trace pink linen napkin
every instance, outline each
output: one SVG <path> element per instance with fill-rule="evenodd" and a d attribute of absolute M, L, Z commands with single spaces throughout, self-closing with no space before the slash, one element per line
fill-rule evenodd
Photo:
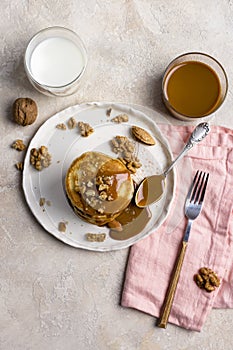
<path fill-rule="evenodd" d="M 200 331 L 208 314 L 212 307 L 221 308 L 233 308 L 233 211 L 233 130 L 222 127 L 212 126 L 210 134 L 198 145 L 193 148 L 185 157 L 185 162 L 191 164 L 191 171 L 186 171 L 185 166 L 178 172 L 176 193 L 169 216 L 160 228 L 148 237 L 131 247 L 121 302 L 122 306 L 134 308 L 154 316 L 159 317 L 171 275 L 184 232 L 187 220 L 184 216 L 184 196 L 180 196 L 183 183 L 182 177 L 187 173 L 190 184 L 196 170 L 202 170 L 210 173 L 209 181 L 202 211 L 193 224 L 183 265 L 170 316 L 169 322 L 188 329 Z M 193 277 L 203 265 L 213 269 L 221 279 L 221 286 L 211 293 L 199 288 L 194 282 Z M 175 126 L 160 125 L 161 130 L 170 142 L 175 130 L 185 143 L 193 130 L 193 126 Z M 174 155 L 178 154 L 180 150 L 180 144 L 176 143 L 172 148 Z M 182 214 L 177 214 L 180 209 Z"/>

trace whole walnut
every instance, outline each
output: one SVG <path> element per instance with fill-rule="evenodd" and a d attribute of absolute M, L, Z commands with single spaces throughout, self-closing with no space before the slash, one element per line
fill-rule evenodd
<path fill-rule="evenodd" d="M 29 98 L 20 98 L 16 99 L 13 105 L 13 117 L 15 122 L 20 125 L 24 126 L 32 124 L 36 119 L 37 118 L 38 110 L 37 105 L 35 101 Z"/>

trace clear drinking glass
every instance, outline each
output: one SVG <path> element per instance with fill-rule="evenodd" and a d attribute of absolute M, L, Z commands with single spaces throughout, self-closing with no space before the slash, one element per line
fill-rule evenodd
<path fill-rule="evenodd" d="M 221 106 L 225 99 L 227 93 L 228 87 L 228 82 L 226 73 L 224 69 L 220 63 L 215 59 L 209 55 L 204 53 L 194 52 L 186 53 L 175 58 L 168 66 L 165 71 L 162 82 L 162 95 L 165 105 L 168 109 L 176 118 L 187 121 L 195 121 L 199 118 L 209 119 L 217 109 Z M 197 62 L 202 63 L 210 68 L 215 74 L 219 82 L 219 93 L 217 101 L 213 108 L 208 112 L 202 114 L 204 115 L 193 116 L 182 113 L 173 106 L 169 100 L 168 91 L 168 83 L 172 73 L 179 67 L 183 64 L 185 64 L 188 62 Z"/>
<path fill-rule="evenodd" d="M 28 78 L 31 83 L 37 90 L 46 95 L 51 96 L 67 96 L 76 92 L 86 69 L 87 63 L 87 52 L 84 44 L 78 35 L 71 30 L 63 27 L 56 26 L 44 29 L 40 31 L 32 37 L 27 46 L 24 59 L 25 70 Z"/>

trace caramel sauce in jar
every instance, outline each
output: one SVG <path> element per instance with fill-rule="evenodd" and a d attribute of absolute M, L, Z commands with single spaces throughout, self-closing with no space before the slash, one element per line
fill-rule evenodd
<path fill-rule="evenodd" d="M 208 65 L 202 62 L 196 61 L 186 61 L 172 67 L 165 77 L 165 81 L 164 88 L 167 100 L 170 105 L 176 112 L 189 117 L 202 117 L 210 114 L 216 110 L 221 103 L 221 86 L 219 78 L 213 69 Z"/>

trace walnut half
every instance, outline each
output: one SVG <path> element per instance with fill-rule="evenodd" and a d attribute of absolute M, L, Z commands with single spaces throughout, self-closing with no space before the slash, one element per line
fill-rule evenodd
<path fill-rule="evenodd" d="M 37 170 L 40 171 L 44 168 L 48 167 L 51 163 L 51 156 L 49 152 L 48 153 L 48 149 L 46 146 L 42 146 L 38 149 L 34 148 L 31 149 L 30 154 L 30 162 L 33 167 Z"/>
<path fill-rule="evenodd" d="M 90 124 L 86 123 L 80 121 L 79 123 L 78 121 L 78 125 L 81 135 L 81 136 L 86 137 L 90 136 L 94 131 L 94 130 Z"/>
<path fill-rule="evenodd" d="M 17 141 L 16 139 L 12 145 L 12 149 L 13 148 L 18 151 L 22 151 L 25 150 L 26 146 L 23 142 L 23 140 L 19 139 L 17 139 Z"/>
<path fill-rule="evenodd" d="M 204 289 L 208 292 L 211 292 L 215 290 L 220 284 L 220 280 L 216 273 L 212 270 L 206 267 L 203 267 L 199 269 L 199 273 L 194 275 L 194 280 L 199 288 Z"/>

